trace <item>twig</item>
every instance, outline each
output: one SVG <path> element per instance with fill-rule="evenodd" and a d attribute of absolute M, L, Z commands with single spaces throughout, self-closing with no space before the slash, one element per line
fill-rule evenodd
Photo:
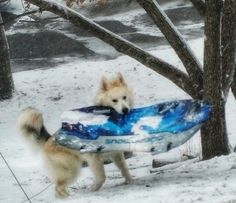
<path fill-rule="evenodd" d="M 41 191 L 30 197 L 31 200 L 35 197 L 41 194 L 49 188 L 53 183 L 51 183 L 48 185 L 43 189 Z M 21 203 L 24 203 L 28 201 L 29 200 L 26 200 Z"/>
<path fill-rule="evenodd" d="M 6 165 L 10 171 L 17 183 L 23 192 L 26 197 L 28 202 L 32 203 L 29 197 L 23 188 L 23 187 L 16 176 L 8 163 L 1 152 L 0 153 L 0 154 Z"/>
<path fill-rule="evenodd" d="M 15 16 L 4 22 L 0 24 L 0 26 L 2 26 L 18 18 L 29 15 L 39 12 L 42 12 L 42 10 L 35 10 L 33 11 L 25 12 L 21 14 Z"/>

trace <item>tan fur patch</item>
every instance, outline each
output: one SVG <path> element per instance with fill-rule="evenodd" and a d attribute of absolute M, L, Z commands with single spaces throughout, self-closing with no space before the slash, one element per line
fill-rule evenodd
<path fill-rule="evenodd" d="M 45 143 L 44 147 L 44 151 L 47 153 L 61 153 L 73 156 L 78 159 L 79 159 L 79 152 L 74 150 L 69 149 L 57 144 L 53 141 L 53 138 L 51 138 Z"/>
<path fill-rule="evenodd" d="M 26 108 L 28 109 L 23 110 L 18 119 L 18 125 L 20 129 L 25 126 L 25 125 L 30 126 L 38 130 L 40 130 L 43 125 L 43 119 L 42 115 L 37 109 L 31 108 Z"/>

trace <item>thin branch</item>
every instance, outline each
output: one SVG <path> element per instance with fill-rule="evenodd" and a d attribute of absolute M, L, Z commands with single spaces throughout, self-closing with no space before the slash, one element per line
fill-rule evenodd
<path fill-rule="evenodd" d="M 203 17 L 205 16 L 206 10 L 206 6 L 204 1 L 202 0 L 190 0 L 194 6 L 197 10 L 199 14 Z"/>
<path fill-rule="evenodd" d="M 154 22 L 159 28 L 164 35 L 183 63 L 188 73 L 190 78 L 197 90 L 197 91 L 202 92 L 203 82 L 203 74 L 202 67 L 198 60 L 180 33 L 175 27 L 168 17 L 157 2 L 156 0 L 137 0 L 137 1 L 146 11 L 148 15 L 152 18 Z"/>
<path fill-rule="evenodd" d="M 222 55 L 222 88 L 224 95 L 226 101 L 228 96 L 228 95 L 233 79 L 235 68 L 235 56 L 236 46 L 235 48 L 236 42 L 236 1 L 234 0 L 225 0 L 223 9 L 222 22 L 222 37 L 221 41 Z"/>
<path fill-rule="evenodd" d="M 54 2 L 50 2 L 50 3 L 45 0 L 26 0 L 29 2 L 45 10 L 49 11 L 66 19 L 76 26 L 80 27 L 88 31 L 98 38 L 112 46 L 118 51 L 131 57 L 165 77 L 170 80 L 190 95 L 196 99 L 199 95 L 193 86 L 191 81 L 187 75 L 173 66 L 154 56 L 116 34 L 115 34 L 99 25 L 91 20 L 85 17 L 79 13 L 67 7 L 60 4 Z"/>
<path fill-rule="evenodd" d="M 12 21 L 17 19 L 18 18 L 29 15 L 39 12 L 43 12 L 41 10 L 37 9 L 38 10 L 28 11 L 30 12 L 25 12 L 23 13 L 10 18 L 4 22 L 2 23 L 0 23 L 0 26 L 4 25 Z"/>

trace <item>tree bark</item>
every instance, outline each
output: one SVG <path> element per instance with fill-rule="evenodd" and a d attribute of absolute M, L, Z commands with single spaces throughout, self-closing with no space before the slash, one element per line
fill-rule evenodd
<path fill-rule="evenodd" d="M 112 46 L 118 51 L 131 57 L 165 77 L 170 80 L 175 84 L 186 92 L 191 96 L 195 98 L 199 98 L 199 93 L 194 86 L 192 82 L 189 78 L 187 74 L 179 70 L 175 67 L 152 55 L 135 45 L 116 34 L 115 34 L 92 21 L 75 11 L 69 8 L 54 2 L 48 2 L 45 0 L 26 0 L 29 2 L 41 8 L 41 9 L 49 11 L 64 18 L 68 20 L 73 24 L 87 30 L 95 36 Z"/>
<path fill-rule="evenodd" d="M 233 18 L 232 13 L 230 14 L 228 13 L 227 15 L 231 15 L 231 17 L 227 16 L 222 18 L 222 26 L 223 24 L 222 30 L 225 29 L 229 29 L 229 31 L 223 31 L 224 35 L 226 36 L 228 35 L 227 32 L 231 33 L 230 35 L 232 38 L 232 32 L 234 32 L 230 24 L 229 27 L 223 25 L 226 23 L 235 24 L 236 22 L 236 14 Z M 227 77 L 226 73 L 223 73 L 223 80 L 224 94 L 227 100 L 228 91 L 229 93 L 228 85 L 230 82 L 230 77 L 231 77 L 230 73 L 231 71 L 234 72 L 236 71 L 236 67 L 235 66 L 234 70 L 229 70 L 225 71 L 224 68 L 225 67 L 227 67 L 224 61 L 223 63 L 223 71 L 228 72 L 228 80 L 229 78 L 228 82 L 224 82 L 226 77 Z M 203 0 L 190 0 L 198 11 L 201 16 L 204 17 L 205 17 L 206 10 L 206 6 Z M 236 100 L 236 73 L 234 73 L 233 76 L 233 80 L 231 83 L 231 89 L 233 94 Z M 236 10 L 236 8 L 235 1 L 233 2 L 231 2 L 231 4 L 235 4 L 230 7 L 226 6 L 223 13 L 228 12 L 233 9 Z M 235 48 L 235 47 L 231 41 L 229 44 L 228 50 Z M 225 43 L 223 38 L 225 37 L 223 35 L 222 39 L 222 46 L 227 47 L 227 44 L 223 45 Z M 228 5 L 230 1 L 225 1 L 225 6 L 227 3 Z M 235 21 L 230 20 L 232 19 L 235 19 Z M 228 19 L 231 22 L 227 22 Z M 231 40 L 234 41 L 235 39 L 235 38 Z M 227 57 L 227 54 L 224 55 Z M 227 60 L 225 60 L 226 62 L 227 64 Z M 235 41 L 234 44 L 236 45 Z M 227 20 L 225 19 L 228 18 Z M 234 24 L 235 27 L 234 28 L 236 27 Z"/>
<path fill-rule="evenodd" d="M 225 0 L 224 4 L 222 20 L 222 50 L 222 86 L 224 94 L 224 95 L 226 101 L 228 96 L 229 90 L 230 88 L 234 78 L 233 78 L 235 70 L 235 60 L 236 42 L 236 1 L 234 0 Z"/>
<path fill-rule="evenodd" d="M 190 78 L 193 82 L 195 87 L 196 87 L 198 92 L 202 93 L 202 88 L 203 74 L 201 65 L 189 46 L 180 33 L 175 27 L 168 17 L 157 2 L 156 0 L 137 0 L 138 3 L 146 10 L 147 14 L 151 17 L 154 22 L 159 28 L 166 38 L 181 60 L 185 67 L 188 73 Z"/>
<path fill-rule="evenodd" d="M 199 14 L 203 17 L 205 16 L 206 10 L 206 6 L 204 1 L 202 0 L 190 0 L 194 6 L 197 10 Z"/>
<path fill-rule="evenodd" d="M 231 89 L 233 94 L 236 100 L 236 67 L 235 65 L 235 70 L 232 84 L 231 85 Z"/>
<path fill-rule="evenodd" d="M 14 87 L 13 82 L 10 65 L 10 61 L 9 48 L 7 40 L 5 33 L 4 26 L 0 26 L 0 101 L 6 99 L 11 98 L 13 91 Z M 0 25 L 3 21 L 2 20 L 1 13 L 0 14 Z"/>
<path fill-rule="evenodd" d="M 204 99 L 210 102 L 212 106 L 212 110 L 209 118 L 203 126 L 201 135 L 203 159 L 209 159 L 215 156 L 221 155 L 229 153 L 228 140 L 226 127 L 225 110 L 225 101 L 222 95 L 222 86 L 221 45 L 221 16 L 222 2 L 219 0 L 206 0 L 205 32 L 206 38 L 205 37 L 204 60 Z"/>

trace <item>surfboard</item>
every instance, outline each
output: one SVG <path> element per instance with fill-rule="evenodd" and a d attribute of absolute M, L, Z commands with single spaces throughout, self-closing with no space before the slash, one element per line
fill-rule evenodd
<path fill-rule="evenodd" d="M 78 150 L 82 153 L 93 152 L 98 153 L 110 151 L 130 151 L 149 152 L 160 153 L 168 151 L 173 148 L 181 145 L 191 138 L 201 127 L 204 122 L 209 116 L 211 108 L 208 102 L 196 100 L 180 100 L 176 101 L 169 101 L 143 107 L 131 109 L 127 114 L 119 114 L 112 107 L 92 106 L 66 111 L 61 115 L 62 123 L 61 127 L 54 136 L 54 140 L 59 144 L 72 149 Z"/>

